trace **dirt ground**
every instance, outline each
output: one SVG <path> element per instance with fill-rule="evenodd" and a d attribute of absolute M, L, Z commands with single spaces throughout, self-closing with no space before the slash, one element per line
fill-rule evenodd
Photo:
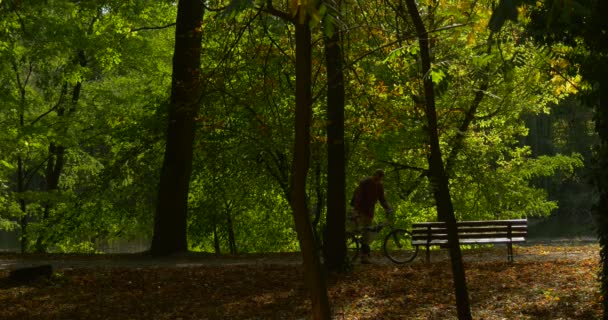
<path fill-rule="evenodd" d="M 212 254 L 190 253 L 161 259 L 140 254 L 116 255 L 40 255 L 0 254 L 0 319 L 42 320 L 49 319 L 143 319 L 194 319 L 309 319 L 310 302 L 299 253 L 256 254 L 218 257 Z M 515 247 L 515 262 L 508 263 L 505 245 L 463 250 L 473 318 L 490 320 L 507 319 L 601 319 L 601 297 L 596 273 L 599 268 L 599 246 L 590 240 L 571 239 L 559 241 L 540 241 Z M 394 265 L 377 251 L 371 265 L 355 264 L 349 272 L 328 275 L 328 292 L 332 307 L 333 319 L 442 319 L 455 319 L 455 307 L 450 267 L 447 250 L 432 250 L 431 263 L 425 263 L 422 252 L 412 264 Z M 5 282 L 8 272 L 17 267 L 52 264 L 56 273 L 48 280 L 18 285 Z"/>

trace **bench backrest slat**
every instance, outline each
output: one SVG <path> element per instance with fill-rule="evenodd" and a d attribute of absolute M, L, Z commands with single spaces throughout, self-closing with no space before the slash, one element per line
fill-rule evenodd
<path fill-rule="evenodd" d="M 458 235 L 460 239 L 508 238 L 527 237 L 527 219 L 516 219 L 514 220 L 475 221 L 457 221 Z M 445 222 L 426 222 L 422 223 L 413 223 L 412 235 L 413 240 L 417 241 L 447 240 L 447 227 Z"/>
<path fill-rule="evenodd" d="M 457 224 L 459 226 L 489 226 L 506 225 L 504 226 L 510 225 L 514 226 L 518 225 L 527 226 L 527 219 L 516 219 L 512 220 L 503 220 L 481 221 L 458 221 Z M 414 223 L 412 227 L 444 227 L 446 222 L 423 222 L 421 223 Z"/>
<path fill-rule="evenodd" d="M 517 238 L 526 237 L 528 233 L 522 232 L 518 233 L 514 233 L 510 234 L 505 232 L 503 233 L 481 233 L 459 234 L 459 239 L 473 239 L 496 238 Z M 440 234 L 422 235 L 413 235 L 411 240 L 447 240 L 448 236 L 445 232 Z"/>
<path fill-rule="evenodd" d="M 505 232 L 509 231 L 509 230 L 509 226 L 498 226 L 476 227 L 464 227 L 458 226 L 458 230 L 459 234 L 472 232 L 479 233 L 486 232 L 484 233 L 501 232 Z M 412 234 L 423 233 L 425 234 L 430 232 L 433 233 L 438 233 L 447 232 L 447 227 L 437 228 L 431 228 L 430 230 L 427 228 L 420 228 L 416 227 L 412 229 Z M 510 229 L 513 232 L 522 232 L 527 230 L 527 226 L 512 226 Z"/>

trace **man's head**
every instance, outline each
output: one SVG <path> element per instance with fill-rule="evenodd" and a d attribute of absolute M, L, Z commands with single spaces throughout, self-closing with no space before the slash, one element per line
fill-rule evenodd
<path fill-rule="evenodd" d="M 372 179 L 376 182 L 381 182 L 383 180 L 384 176 L 384 170 L 382 169 L 377 169 L 372 176 Z"/>

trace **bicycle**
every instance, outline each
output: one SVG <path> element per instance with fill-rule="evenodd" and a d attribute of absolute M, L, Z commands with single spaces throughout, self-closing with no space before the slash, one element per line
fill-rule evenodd
<path fill-rule="evenodd" d="M 391 225 L 389 225 L 390 229 L 389 233 L 384 237 L 382 249 L 384 254 L 388 259 L 397 264 L 403 264 L 413 261 L 417 255 L 418 251 L 418 246 L 411 247 L 412 236 L 411 232 L 400 228 L 395 228 Z M 360 254 L 364 232 L 379 233 L 385 226 L 384 222 L 373 226 L 363 227 L 357 227 L 352 230 L 346 232 L 347 246 L 347 255 L 349 263 L 353 263 Z"/>

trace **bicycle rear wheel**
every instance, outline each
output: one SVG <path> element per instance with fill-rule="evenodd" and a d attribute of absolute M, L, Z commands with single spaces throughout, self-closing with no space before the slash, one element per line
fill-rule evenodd
<path fill-rule="evenodd" d="M 360 242 L 358 237 L 354 234 L 347 232 L 346 236 L 346 240 L 347 252 L 346 252 L 348 263 L 354 263 L 359 254 L 360 248 Z"/>
<path fill-rule="evenodd" d="M 416 256 L 418 251 L 418 247 L 414 247 L 411 245 L 412 237 L 411 233 L 409 231 L 402 229 L 394 229 L 385 237 L 383 246 L 383 250 L 386 256 L 394 263 L 401 264 L 413 261 Z"/>

